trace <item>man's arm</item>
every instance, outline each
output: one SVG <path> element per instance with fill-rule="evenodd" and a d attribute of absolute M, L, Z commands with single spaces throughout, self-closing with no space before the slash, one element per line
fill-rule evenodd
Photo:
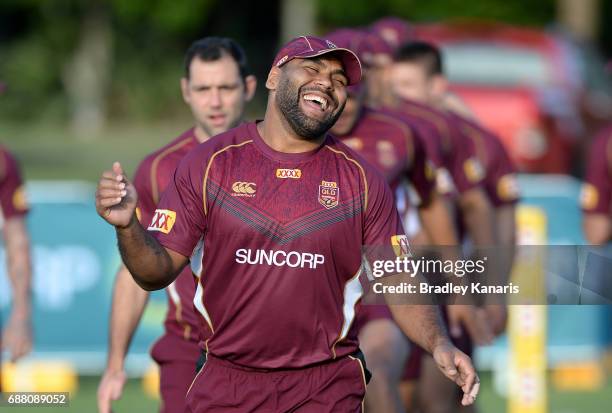
<path fill-rule="evenodd" d="M 447 333 L 442 321 L 438 306 L 434 305 L 417 304 L 413 305 L 396 305 L 389 304 L 392 313 L 399 326 L 409 339 L 431 353 L 436 346 L 440 344 L 446 344 L 449 340 Z"/>
<path fill-rule="evenodd" d="M 422 225 L 426 232 L 430 241 L 434 245 L 455 246 L 459 245 L 454 224 L 452 221 L 449 208 L 444 198 L 437 191 L 433 191 L 431 198 L 428 203 L 418 208 L 418 212 Z"/>
<path fill-rule="evenodd" d="M 140 321 L 149 297 L 149 293 L 138 286 L 125 266 L 121 265 L 117 272 L 114 287 L 111 315 L 108 360 L 98 391 L 98 408 L 100 413 L 111 413 L 111 401 L 120 398 L 127 377 L 124 370 L 124 362 L 134 333 Z"/>
<path fill-rule="evenodd" d="M 582 188 L 580 199 L 583 215 L 583 220 L 582 224 L 585 237 L 590 245 L 602 245 L 612 240 L 612 185 L 610 178 L 612 171 L 612 161 L 609 155 L 612 151 L 612 128 L 605 128 L 595 139 L 590 147 L 586 165 L 585 181 Z"/>
<path fill-rule="evenodd" d="M 403 332 L 414 342 L 432 354 L 439 368 L 445 376 L 461 387 L 464 393 L 462 400 L 464 406 L 473 404 L 478 393 L 480 384 L 475 370 L 469 357 L 455 347 L 450 341 L 441 320 L 440 314 L 437 306 L 429 305 L 388 305 L 395 320 Z"/>
<path fill-rule="evenodd" d="M 429 238 L 433 245 L 440 246 L 440 259 L 456 261 L 461 258 L 461 253 L 455 230 L 455 225 L 452 221 L 448 205 L 441 195 L 435 192 L 429 204 L 419 208 L 420 218 Z M 456 338 L 460 337 L 462 333 L 462 327 L 466 329 L 471 338 L 479 345 L 485 345 L 490 344 L 494 337 L 489 324 L 481 318 L 476 307 L 469 305 L 453 305 L 446 307 L 451 335 Z M 453 274 L 446 274 L 450 282 L 458 281 Z"/>
<path fill-rule="evenodd" d="M 25 220 L 22 215 L 7 220 L 4 225 L 3 234 L 7 257 L 8 275 L 12 286 L 13 296 L 13 304 L 10 318 L 3 333 L 2 346 L 10 351 L 13 362 L 30 352 L 32 345 L 31 318 L 31 272 L 30 245 Z"/>
<path fill-rule="evenodd" d="M 497 240 L 496 245 L 500 246 L 502 250 L 501 274 L 504 278 L 501 280 L 504 284 L 509 280 L 515 254 L 516 246 L 516 224 L 515 215 L 516 209 L 514 204 L 506 204 L 495 209 L 496 236 Z"/>
<path fill-rule="evenodd" d="M 148 291 L 163 289 L 173 282 L 188 261 L 187 257 L 164 247 L 148 232 L 141 226 L 133 213 L 129 224 L 125 226 L 115 226 L 116 230 L 119 250 L 123 261 L 133 278 L 140 287 Z"/>
<path fill-rule="evenodd" d="M 588 243 L 592 245 L 602 245 L 612 240 L 612 219 L 608 216 L 603 214 L 589 213 L 583 215 L 583 229 Z"/>
<path fill-rule="evenodd" d="M 493 216 L 493 211 L 484 191 L 481 187 L 476 187 L 462 193 L 459 197 L 459 204 L 465 225 L 475 244 L 475 245 L 486 246 L 494 245 Z"/>
<path fill-rule="evenodd" d="M 108 367 L 115 370 L 123 370 L 123 363 L 129 346 L 134 333 L 139 323 L 149 298 L 149 292 L 142 289 L 136 284 L 126 267 L 122 265 L 116 275 L 116 280 L 114 286 L 111 316 L 111 325 L 110 350 L 108 358 Z"/>
<path fill-rule="evenodd" d="M 96 207 L 98 214 L 116 229 L 119 249 L 124 263 L 137 283 L 145 290 L 152 290 L 161 289 L 173 282 L 187 262 L 188 258 L 176 252 L 164 247 L 149 233 L 140 225 L 135 214 L 135 210 L 138 196 L 134 186 L 124 175 L 120 165 L 117 161 L 113 166 L 113 170 L 104 172 L 99 182 L 96 194 Z"/>

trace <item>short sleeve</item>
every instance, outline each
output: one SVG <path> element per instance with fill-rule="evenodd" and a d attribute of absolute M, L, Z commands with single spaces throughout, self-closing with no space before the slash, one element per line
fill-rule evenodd
<path fill-rule="evenodd" d="M 463 193 L 478 186 L 482 185 L 485 176 L 482 164 L 476 154 L 473 142 L 468 137 L 458 132 L 458 127 L 453 125 L 452 129 L 455 136 L 453 149 L 451 154 L 449 154 L 448 169 L 453 181 L 454 186 L 458 193 Z"/>
<path fill-rule="evenodd" d="M 191 151 L 180 163 L 155 210 L 148 230 L 154 233 L 159 242 L 165 247 L 177 252 L 186 257 L 190 257 L 195 247 L 206 230 L 206 219 L 204 207 L 203 188 L 203 166 L 207 164 L 199 158 L 200 151 Z"/>
<path fill-rule="evenodd" d="M 492 154 L 493 158 L 489 170 L 487 170 L 487 192 L 493 206 L 496 207 L 517 203 L 520 197 L 520 192 L 516 175 L 516 169 L 505 148 L 495 136 L 489 137 L 496 140 L 490 145 L 494 153 Z"/>
<path fill-rule="evenodd" d="M 427 204 L 432 197 L 432 193 L 436 190 L 436 175 L 434 162 L 428 158 L 423 139 L 413 134 L 412 140 L 413 151 L 412 162 L 409 168 L 407 177 L 418 195 L 420 200 L 421 205 Z"/>
<path fill-rule="evenodd" d="M 404 232 L 391 190 L 380 175 L 372 173 L 369 180 L 368 199 L 364 227 L 364 234 L 363 245 L 370 246 L 385 246 L 390 245 L 400 248 L 402 254 L 409 254 L 409 249 L 408 242 Z"/>
<path fill-rule="evenodd" d="M 11 218 L 25 215 L 29 208 L 19 168 L 17 162 L 8 152 L 0 150 L 0 204 L 2 217 L 6 220 Z"/>
<path fill-rule="evenodd" d="M 154 185 L 152 179 L 156 178 L 151 176 L 151 164 L 147 158 L 144 161 L 140 163 L 135 174 L 133 182 L 138 194 L 137 212 L 138 220 L 143 226 L 147 226 L 151 221 L 156 207 L 156 203 L 153 197 L 152 185 Z"/>
<path fill-rule="evenodd" d="M 609 129 L 607 133 L 600 135 L 593 144 L 589 152 L 586 175 L 581 194 L 581 205 L 584 212 L 589 213 L 610 214 L 612 210 L 612 175 L 611 166 L 612 161 L 609 157 L 612 152 L 612 133 Z"/>

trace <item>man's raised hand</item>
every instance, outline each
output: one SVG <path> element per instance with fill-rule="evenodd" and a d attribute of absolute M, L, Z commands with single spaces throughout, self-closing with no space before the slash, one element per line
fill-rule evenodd
<path fill-rule="evenodd" d="M 117 227 L 127 227 L 132 221 L 136 219 L 134 215 L 137 201 L 137 193 L 133 185 L 126 177 L 119 162 L 115 162 L 111 170 L 103 173 L 98 184 L 96 195 L 96 207 L 98 214 L 110 224 Z"/>

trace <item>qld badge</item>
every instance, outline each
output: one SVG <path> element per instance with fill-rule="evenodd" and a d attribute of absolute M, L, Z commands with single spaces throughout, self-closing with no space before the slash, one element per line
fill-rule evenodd
<path fill-rule="evenodd" d="M 336 182 L 332 182 L 322 181 L 320 186 L 319 184 L 318 199 L 319 203 L 325 207 L 325 208 L 330 209 L 337 206 L 339 202 L 339 188 Z"/>

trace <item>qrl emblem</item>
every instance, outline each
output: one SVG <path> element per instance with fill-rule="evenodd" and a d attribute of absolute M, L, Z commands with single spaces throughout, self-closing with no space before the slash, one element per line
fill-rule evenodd
<path fill-rule="evenodd" d="M 319 187 L 319 192 L 318 197 L 319 203 L 328 209 L 332 208 L 337 206 L 339 201 L 339 189 L 336 182 L 330 182 L 322 181 Z"/>
<path fill-rule="evenodd" d="M 148 228 L 149 231 L 158 231 L 167 234 L 170 232 L 176 220 L 176 212 L 170 210 L 156 209 L 151 224 Z"/>

